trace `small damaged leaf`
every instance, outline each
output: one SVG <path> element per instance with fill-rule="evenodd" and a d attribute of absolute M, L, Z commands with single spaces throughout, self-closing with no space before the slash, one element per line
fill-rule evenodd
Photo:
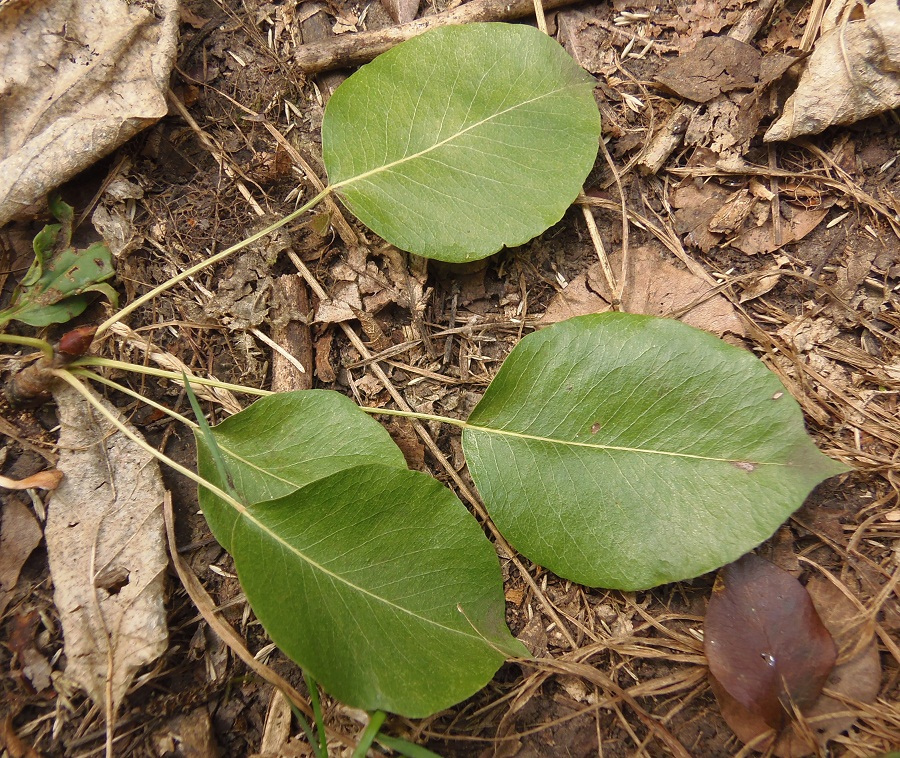
<path fill-rule="evenodd" d="M 95 243 L 84 249 L 77 249 L 71 246 L 73 208 L 57 198 L 51 198 L 49 202 L 51 211 L 60 223 L 46 225 L 33 241 L 35 260 L 13 296 L 11 306 L 0 313 L 0 326 L 14 319 L 36 327 L 65 322 L 82 313 L 90 302 L 89 293 L 96 292 L 104 295 L 115 305 L 119 299 L 115 290 L 104 282 L 115 274 L 112 254 L 103 242 Z"/>
<path fill-rule="evenodd" d="M 820 618 L 806 589 L 788 573 L 756 555 L 749 554 L 722 569 L 716 580 L 704 625 L 705 649 L 717 698 L 723 690 L 737 703 L 777 732 L 785 726 L 791 713 L 811 705 L 819 695 L 835 664 L 837 653 L 834 640 Z M 723 714 L 728 721 L 728 709 L 723 706 Z"/>

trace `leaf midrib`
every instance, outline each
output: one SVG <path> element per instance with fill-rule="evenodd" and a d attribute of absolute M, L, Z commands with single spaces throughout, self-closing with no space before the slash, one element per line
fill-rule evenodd
<path fill-rule="evenodd" d="M 369 597 L 385 606 L 392 608 L 424 623 L 475 641 L 484 641 L 483 637 L 450 627 L 416 613 L 351 582 L 338 574 L 329 570 L 283 539 L 252 514 L 250 510 L 251 505 L 246 510 L 238 512 L 238 516 L 251 523 L 263 533 L 271 538 L 274 543 L 289 551 L 312 568 L 332 578 L 352 590 Z M 273 474 L 268 474 L 274 478 L 289 484 L 294 484 Z M 219 447 L 230 455 L 235 455 L 225 447 Z M 263 473 L 268 473 L 248 462 L 247 463 Z M 294 493 L 290 493 L 284 497 L 295 493 L 304 487 L 298 487 Z M 232 530 L 232 546 L 235 535 Z M 236 456 L 240 460 L 244 460 Z"/>
<path fill-rule="evenodd" d="M 726 458 L 652 449 L 611 445 L 598 443 L 582 442 L 545 437 L 509 430 L 480 426 L 466 422 L 460 425 L 464 429 L 491 434 L 572 447 L 581 447 L 598 450 L 653 455 L 733 464 L 742 463 L 751 464 L 755 466 L 786 466 L 789 464 L 770 461 L 752 461 L 745 458 Z"/>
<path fill-rule="evenodd" d="M 571 89 L 586 86 L 586 83 L 573 83 L 516 104 L 493 114 L 440 141 L 429 147 L 414 154 L 399 159 L 330 185 L 332 191 L 356 182 L 364 180 L 383 172 L 390 171 L 398 166 L 422 157 L 461 137 L 470 131 L 488 123 L 492 120 L 515 110 L 539 101 L 544 98 L 556 95 Z"/>

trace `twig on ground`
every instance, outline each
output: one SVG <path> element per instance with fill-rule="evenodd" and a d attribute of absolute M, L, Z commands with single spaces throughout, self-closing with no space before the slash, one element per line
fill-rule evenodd
<path fill-rule="evenodd" d="M 535 10 L 534 0 L 472 0 L 457 8 L 389 28 L 339 36 L 326 42 L 308 44 L 298 48 L 294 57 L 294 64 L 302 73 L 311 74 L 337 68 L 348 67 L 365 63 L 398 44 L 433 28 L 444 26 L 486 21 L 505 21 L 532 15 Z M 572 4 L 573 0 L 542 0 L 543 10 L 551 10 Z"/>

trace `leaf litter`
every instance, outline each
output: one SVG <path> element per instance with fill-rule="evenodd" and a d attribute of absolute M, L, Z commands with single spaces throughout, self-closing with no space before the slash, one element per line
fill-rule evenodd
<path fill-rule="evenodd" d="M 765 357 L 774 349 L 773 364 L 802 403 L 812 430 L 824 445 L 873 472 L 854 474 L 838 496 L 828 487 L 823 496 L 834 498 L 834 528 L 817 537 L 794 524 L 787 529 L 810 554 L 851 577 L 866 576 L 871 583 L 852 590 L 868 607 L 885 575 L 842 553 L 830 553 L 824 545 L 846 546 L 852 532 L 852 547 L 890 572 L 897 524 L 883 515 L 896 513 L 896 502 L 887 498 L 880 484 L 896 476 L 891 460 L 897 406 L 892 401 L 889 367 L 899 365 L 889 335 L 894 327 L 890 293 L 883 298 L 884 308 L 871 310 L 876 293 L 867 279 L 894 286 L 900 261 L 891 257 L 892 229 L 867 198 L 885 198 L 896 175 L 890 165 L 896 146 L 877 123 L 868 123 L 865 134 L 855 133 L 843 153 L 827 134 L 819 143 L 826 157 L 850 156 L 839 163 L 858 188 L 839 179 L 829 186 L 814 174 L 828 163 L 800 147 L 776 146 L 774 156 L 779 170 L 789 169 L 794 178 L 766 173 L 766 153 L 748 153 L 755 174 L 733 173 L 711 180 L 698 172 L 716 172 L 717 155 L 696 168 L 695 182 L 721 182 L 727 190 L 716 210 L 743 184 L 760 180 L 784 208 L 787 187 L 798 187 L 800 199 L 838 199 L 842 204 L 805 238 L 782 248 L 790 263 L 780 264 L 783 275 L 771 290 L 743 305 L 753 327 L 747 341 Z M 536 573 L 553 605 L 566 610 L 566 622 L 579 637 L 577 655 L 613 672 L 686 745 L 696 745 L 708 755 L 732 755 L 738 750 L 694 676 L 701 671 L 691 637 L 703 612 L 704 582 L 680 585 L 671 594 L 640 593 L 636 600 L 646 608 L 644 617 L 619 593 L 598 594 L 558 583 L 552 575 Z M 481 276 L 485 283 L 469 302 L 460 296 L 458 309 L 450 309 L 451 292 L 431 270 L 428 282 L 436 287 L 426 313 L 427 325 L 440 352 L 447 342 L 449 362 L 438 366 L 424 353 L 409 353 L 412 368 L 425 367 L 457 382 L 461 375 L 471 390 L 480 391 L 490 377 L 491 362 L 501 358 L 524 328 L 519 324 L 493 323 L 497 300 L 497 277 L 510 281 L 504 292 L 521 292 L 520 308 L 502 312 L 515 318 L 524 314 L 526 334 L 532 317 L 543 312 L 558 271 L 570 281 L 591 263 L 591 255 L 570 240 L 571 218 L 555 229 L 551 243 L 531 245 L 524 254 L 492 260 Z M 150 131 L 151 139 L 135 170 L 165 178 L 166 190 L 161 196 L 154 191 L 136 205 L 149 213 L 139 232 L 149 240 L 153 257 L 164 247 L 177 252 L 187 246 L 200 255 L 211 243 L 202 225 L 213 219 L 222 238 L 235 239 L 252 216 L 235 194 L 238 185 L 202 171 L 185 179 L 182 153 L 203 165 L 203 149 L 179 132 L 171 119 Z M 636 10 L 620 3 L 592 25 L 594 54 L 605 62 L 601 84 L 618 98 L 602 104 L 629 132 L 609 144 L 617 160 L 628 160 L 668 116 L 671 101 L 654 100 L 641 115 L 626 108 L 618 93 L 645 96 L 620 70 L 642 74 L 645 62 L 638 57 L 645 38 L 655 39 L 663 53 L 706 34 L 719 34 L 741 15 L 735 4 L 710 2 L 691 7 L 654 9 L 647 19 L 617 26 L 613 15 Z M 640 725 L 634 743 L 627 732 L 637 724 L 625 708 L 618 716 L 601 688 L 598 692 L 608 705 L 582 714 L 573 709 L 573 701 L 547 678 L 543 690 L 528 689 L 530 680 L 516 680 L 505 693 L 517 699 L 506 720 L 507 733 L 526 751 L 545 751 L 549 739 L 573 752 L 596 753 L 596 729 L 607 737 L 604 752 L 630 754 L 641 751 Z M 266 50 L 243 30 L 224 27 L 215 31 L 197 51 L 192 71 L 207 71 L 203 79 L 217 87 L 227 80 L 235 88 L 231 95 L 247 104 L 272 93 L 281 74 L 270 71 L 256 80 L 259 64 L 247 50 Z M 241 366 L 241 352 L 231 349 L 236 335 L 197 325 L 184 300 L 160 300 L 162 316 L 183 323 L 140 334 L 192 366 L 211 366 L 218 375 L 231 378 L 232 368 Z M 490 709 L 471 719 L 456 709 L 443 718 L 408 726 L 444 755 L 471 755 L 473 744 L 454 741 L 455 736 L 494 738 L 493 724 L 505 713 L 496 693 L 479 695 L 476 704 Z M 253 751 L 260 704 L 251 687 L 244 685 L 237 706 L 233 698 L 215 726 L 230 754 L 243 755 Z M 512 624 L 529 622 L 541 629 L 551 656 L 569 654 L 559 627 L 552 627 L 545 609 L 513 572 L 506 582 Z M 844 705 L 864 717 L 861 727 L 839 736 L 828 747 L 838 753 L 873 747 L 865 754 L 874 754 L 896 744 L 889 714 Z M 314 336 L 324 349 L 315 357 L 335 386 L 349 393 L 347 364 L 360 361 L 360 355 L 345 345 L 339 331 L 314 329 Z M 809 307 L 812 316 L 842 314 L 837 337 L 826 331 L 799 355 L 776 333 Z M 686 246 L 687 252 L 728 285 L 736 279 L 726 272 L 749 273 L 772 266 L 762 245 L 755 261 L 714 246 L 706 253 Z M 764 29 L 756 43 L 762 49 L 794 50 L 808 20 L 803 10 L 797 16 L 780 10 L 777 23 Z M 836 303 L 828 290 L 867 236 L 866 225 L 882 240 L 882 248 L 861 275 L 851 271 Z M 391 365 L 389 376 L 408 397 L 440 403 L 433 379 L 407 385 L 412 375 Z M 313 122 L 322 115 L 312 84 L 296 79 L 284 91 Z M 275 45 L 290 51 L 296 31 L 279 7 L 273 26 L 262 20 L 259 28 L 273 33 Z M 272 147 L 246 121 L 227 128 L 247 150 L 271 151 Z M 391 304 L 378 319 L 396 346 L 405 345 L 404 317 Z M 878 637 L 888 672 L 895 670 L 889 642 L 897 634 L 888 603 L 884 607 L 886 620 L 875 617 L 883 635 Z M 651 183 L 629 183 L 627 171 L 622 175 L 629 206 L 640 211 L 643 197 L 658 210 Z M 132 256 L 127 263 L 128 283 L 158 281 L 159 271 L 144 267 L 143 256 Z M 276 208 L 293 187 L 286 184 L 265 185 L 255 198 Z M 310 144 L 305 121 L 271 116 L 277 128 Z M 191 108 L 205 128 L 225 130 L 220 117 L 201 102 Z M 840 382 L 829 382 L 820 362 L 847 369 Z M 605 242 L 615 250 L 617 215 L 611 224 L 600 224 Z M 340 244 L 317 251 L 325 265 L 345 253 Z M 670 179 L 680 180 L 683 164 L 672 161 Z M 825 225 L 849 209 L 851 216 L 831 229 Z M 433 335 L 436 328 L 459 329 L 451 338 Z M 248 65 L 244 68 L 230 57 L 228 49 L 237 51 Z M 385 403 L 385 390 L 368 401 L 374 404 Z M 590 647 L 593 638 L 603 639 L 602 652 Z M 640 232 L 632 227 L 632 244 L 641 244 Z M 180 266 L 183 259 L 171 253 L 169 265 Z M 207 574 L 212 592 L 218 594 L 215 576 Z M 816 512 L 821 495 L 810 500 L 810 512 Z M 351 369 L 355 381 L 368 366 Z M 847 235 L 844 242 L 832 247 L 838 233 Z M 328 282 L 329 273 L 321 268 L 316 273 Z M 816 283 L 804 288 L 800 275 Z M 161 687 L 172 687 L 171 680 L 160 678 Z M 628 53 L 625 48 L 632 36 L 637 40 Z M 178 388 L 168 388 L 172 401 L 177 397 Z M 884 695 L 890 701 L 894 695 L 885 684 Z M 248 728 L 232 729 L 231 724 L 249 724 Z M 257 641 L 251 626 L 247 638 Z M 178 504 L 187 514 L 191 504 Z M 616 615 L 626 623 L 610 622 Z M 207 552 L 194 552 L 197 561 Z M 222 591 L 218 601 L 231 597 Z M 751 213 L 748 224 L 759 220 Z"/>

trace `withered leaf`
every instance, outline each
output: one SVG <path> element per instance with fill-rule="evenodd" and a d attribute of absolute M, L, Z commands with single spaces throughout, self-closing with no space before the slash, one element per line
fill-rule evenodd
<path fill-rule="evenodd" d="M 42 538 L 42 532 L 30 509 L 15 498 L 7 497 L 0 514 L 0 614 L 1 616 L 12 599 L 23 566 Z"/>
<path fill-rule="evenodd" d="M 67 662 L 65 676 L 83 687 L 111 718 L 139 668 L 155 660 L 167 648 L 167 627 L 163 596 L 167 557 L 161 506 L 165 490 L 156 460 L 118 430 L 68 384 L 58 384 L 53 389 L 60 416 L 59 468 L 66 476 L 50 500 L 45 535 L 56 603 L 62 624 Z M 116 416 L 119 412 L 94 393 L 95 400 Z"/>
<path fill-rule="evenodd" d="M 739 88 L 753 88 L 757 83 L 761 68 L 761 54 L 750 45 L 728 36 L 713 36 L 700 39 L 694 49 L 667 64 L 659 73 L 656 78 L 661 84 L 682 97 L 700 103 L 705 103 L 722 93 Z"/>
<path fill-rule="evenodd" d="M 823 622 L 833 637 L 838 649 L 837 663 L 829 676 L 819 697 L 801 712 L 802 725 L 795 721 L 778 735 L 757 715 L 752 713 L 738 703 L 712 678 L 711 683 L 726 721 L 741 741 L 754 744 L 759 751 L 771 751 L 776 758 L 801 758 L 824 750 L 828 741 L 852 726 L 856 719 L 853 709 L 848 707 L 847 702 L 873 703 L 881 685 L 881 667 L 872 623 L 842 591 L 826 578 L 815 576 L 807 583 L 807 590 Z"/>
<path fill-rule="evenodd" d="M 753 554 L 749 554 L 719 571 L 710 601 L 705 622 L 705 648 L 711 675 L 735 701 L 778 732 L 785 725 L 791 712 L 806 707 L 815 701 L 835 664 L 837 652 L 834 640 L 820 618 L 806 589 L 791 575 Z"/>

